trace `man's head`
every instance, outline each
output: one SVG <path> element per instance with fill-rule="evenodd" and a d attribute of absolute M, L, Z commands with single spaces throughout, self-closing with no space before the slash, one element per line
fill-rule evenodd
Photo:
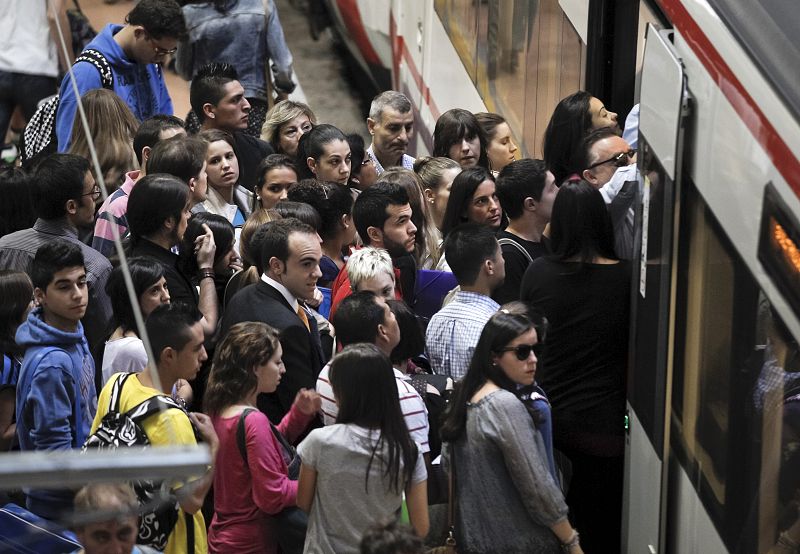
<path fill-rule="evenodd" d="M 88 292 L 83 253 L 77 244 L 61 239 L 56 239 L 42 245 L 36 252 L 29 274 L 34 287 L 34 297 L 37 304 L 43 308 L 45 322 L 61 330 L 74 331 L 78 323 L 84 316 L 88 302 Z"/>
<path fill-rule="evenodd" d="M 611 128 L 605 127 L 593 131 L 583 139 L 580 151 L 583 155 L 582 177 L 593 186 L 598 189 L 610 181 L 615 172 L 619 168 L 635 163 L 635 149 L 631 149 L 627 142 L 623 139 Z"/>
<path fill-rule="evenodd" d="M 96 483 L 84 487 L 75 495 L 75 510 L 78 517 L 84 516 L 92 522 L 76 525 L 75 532 L 83 548 L 84 554 L 130 554 L 137 540 L 138 528 L 138 519 L 137 515 L 138 501 L 134 491 L 128 483 Z M 101 513 L 115 514 L 111 519 L 104 521 L 96 521 L 96 516 Z"/>
<path fill-rule="evenodd" d="M 139 181 L 130 194 L 128 203 L 127 218 L 132 240 L 134 243 L 143 238 L 164 238 L 173 246 L 178 244 L 182 239 L 190 216 L 189 189 L 183 181 L 171 175 L 160 173 L 151 173 Z"/>
<path fill-rule="evenodd" d="M 481 286 L 493 290 L 502 284 L 505 277 L 505 265 L 500 246 L 492 229 L 484 225 L 470 224 L 465 224 L 456 227 L 450 233 L 444 243 L 445 258 L 460 286 L 465 287 Z"/>
<path fill-rule="evenodd" d="M 373 150 L 380 160 L 391 160 L 390 164 L 396 164 L 405 153 L 414 131 L 414 119 L 411 102 L 404 94 L 390 90 L 378 94 L 372 101 L 367 122 L 369 132 L 372 137 Z"/>
<path fill-rule="evenodd" d="M 125 21 L 132 31 L 133 40 L 126 53 L 138 63 L 145 64 L 163 62 L 166 56 L 176 51 L 178 41 L 186 38 L 187 34 L 186 25 L 180 5 L 176 0 L 141 0 L 126 16 Z"/>
<path fill-rule="evenodd" d="M 197 115 L 204 128 L 219 129 L 232 133 L 247 128 L 250 109 L 250 104 L 244 96 L 244 89 L 238 79 L 238 74 L 232 65 L 225 63 L 212 63 L 201 67 L 191 83 L 190 92 L 190 102 L 193 110 Z"/>
<path fill-rule="evenodd" d="M 48 221 L 65 217 L 74 227 L 90 227 L 94 222 L 95 201 L 100 197 L 100 191 L 90 171 L 89 162 L 80 156 L 69 154 L 52 154 L 44 159 L 37 165 L 33 181 L 33 205 L 37 216 Z"/>
<path fill-rule="evenodd" d="M 504 167 L 497 179 L 496 186 L 497 195 L 507 215 L 511 221 L 524 217 L 538 216 L 539 219 L 545 222 L 549 221 L 553 202 L 558 191 L 553 175 L 546 168 L 544 160 L 522 159 L 512 162 Z"/>
<path fill-rule="evenodd" d="M 353 210 L 353 218 L 358 233 L 365 245 L 386 249 L 393 258 L 413 252 L 415 244 L 416 228 L 412 221 L 412 210 L 410 206 L 408 196 L 404 189 L 398 185 L 385 182 L 379 182 L 361 193 L 356 200 Z"/>
<path fill-rule="evenodd" d="M 176 136 L 160 142 L 152 149 L 148 163 L 148 170 L 152 173 L 165 173 L 177 177 L 187 184 L 189 188 L 192 206 L 205 200 L 207 190 L 206 159 L 207 143 L 198 137 Z"/>
<path fill-rule="evenodd" d="M 395 276 L 392 261 L 388 252 L 384 249 L 372 247 L 364 247 L 355 251 L 347 261 L 346 268 L 352 291 L 356 292 L 369 291 L 387 300 L 395 298 Z"/>
<path fill-rule="evenodd" d="M 267 223 L 256 233 L 261 246 L 261 257 L 265 273 L 271 278 L 280 283 L 297 299 L 308 299 L 313 297 L 317 281 L 322 274 L 318 265 L 322 255 L 319 236 L 313 228 L 292 217 Z"/>
<path fill-rule="evenodd" d="M 364 342 L 374 344 L 388 356 L 400 341 L 400 331 L 395 317 L 384 299 L 369 291 L 361 291 L 353 294 L 342 300 L 337 309 L 331 322 L 336 330 L 338 340 L 342 347 L 352 344 Z"/>
<path fill-rule="evenodd" d="M 160 305 L 155 308 L 147 318 L 145 326 L 159 374 L 173 382 L 178 379 L 193 380 L 207 356 L 204 346 L 204 335 L 201 321 L 202 315 L 195 305 L 179 302 Z"/>
<path fill-rule="evenodd" d="M 142 172 L 146 172 L 146 167 L 150 152 L 155 145 L 160 141 L 170 138 L 179 134 L 185 135 L 184 122 L 179 118 L 174 116 L 162 114 L 158 114 L 147 119 L 140 124 L 133 141 L 133 147 Z"/>

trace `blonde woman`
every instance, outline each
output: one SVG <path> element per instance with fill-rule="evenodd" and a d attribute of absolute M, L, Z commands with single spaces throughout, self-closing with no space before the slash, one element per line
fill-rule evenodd
<path fill-rule="evenodd" d="M 299 140 L 301 136 L 311 130 L 317 121 L 315 114 L 307 104 L 290 100 L 283 100 L 275 105 L 267 114 L 261 133 L 261 139 L 267 141 L 272 146 L 276 153 L 286 154 L 292 158 L 296 157 Z"/>

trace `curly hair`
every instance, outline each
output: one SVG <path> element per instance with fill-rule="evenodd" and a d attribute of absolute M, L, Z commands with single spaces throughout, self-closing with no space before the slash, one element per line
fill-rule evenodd
<path fill-rule="evenodd" d="M 279 332 L 263 322 L 243 322 L 232 326 L 216 350 L 204 397 L 204 407 L 209 415 L 219 414 L 227 407 L 242 402 L 256 389 L 258 382 L 254 369 L 270 360 L 279 347 Z"/>

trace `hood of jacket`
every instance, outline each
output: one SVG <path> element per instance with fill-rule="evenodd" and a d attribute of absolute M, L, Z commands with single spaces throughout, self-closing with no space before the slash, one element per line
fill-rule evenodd
<path fill-rule="evenodd" d="M 43 318 L 43 311 L 40 306 L 30 311 L 25 322 L 21 324 L 17 330 L 16 337 L 17 344 L 23 349 L 39 346 L 51 346 L 65 349 L 81 345 L 85 340 L 82 324 L 79 322 L 75 332 L 62 331 L 46 323 Z"/>

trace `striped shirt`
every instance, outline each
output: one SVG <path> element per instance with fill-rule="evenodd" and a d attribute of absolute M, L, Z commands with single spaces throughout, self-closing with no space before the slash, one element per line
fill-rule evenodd
<path fill-rule="evenodd" d="M 429 429 L 428 414 L 423 400 L 417 391 L 412 386 L 409 377 L 393 367 L 394 375 L 396 380 L 401 409 L 412 439 L 418 446 L 422 454 L 430 452 L 429 439 Z M 316 390 L 320 395 L 322 400 L 322 410 L 324 426 L 335 424 L 338 413 L 338 408 L 329 379 L 330 362 L 321 371 L 317 379 Z"/>
<path fill-rule="evenodd" d="M 78 245 L 83 253 L 89 294 L 88 306 L 82 322 L 87 339 L 92 347 L 100 343 L 104 338 L 112 314 L 110 300 L 105 291 L 105 286 L 112 269 L 110 261 L 97 251 L 80 241 L 76 229 L 64 218 L 46 220 L 39 218 L 32 228 L 21 230 L 0 238 L 0 269 L 23 271 L 29 273 L 35 254 L 39 247 L 57 238 L 63 239 Z"/>
<path fill-rule="evenodd" d="M 140 170 L 127 172 L 125 181 L 121 187 L 110 195 L 101 206 L 98 212 L 91 246 L 106 257 L 113 254 L 115 249 L 114 242 L 113 227 L 118 228 L 120 240 L 128 235 L 127 208 L 128 198 L 140 174 Z"/>
<path fill-rule="evenodd" d="M 459 380 L 465 375 L 470 364 L 474 351 L 484 327 L 489 318 L 499 309 L 500 305 L 487 295 L 459 290 L 453 300 L 432 316 L 426 331 L 426 350 L 434 373 L 450 377 L 454 380 Z"/>

